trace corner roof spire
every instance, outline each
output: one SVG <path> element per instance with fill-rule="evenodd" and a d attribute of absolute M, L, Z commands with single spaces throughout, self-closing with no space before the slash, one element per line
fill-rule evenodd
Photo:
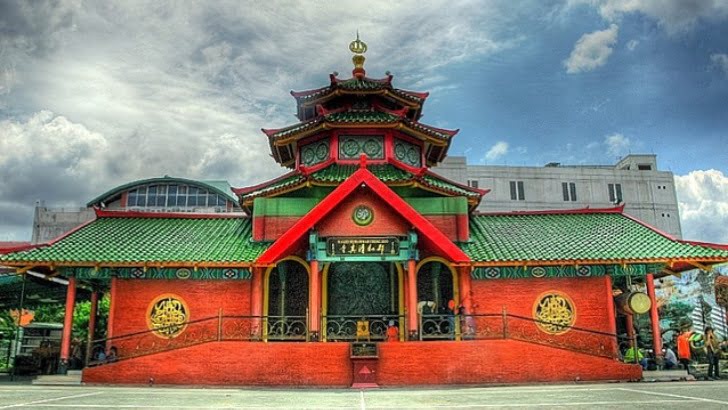
<path fill-rule="evenodd" d="M 366 43 L 360 40 L 358 29 L 356 39 L 349 44 L 349 50 L 355 54 L 352 58 L 352 62 L 354 63 L 354 69 L 352 72 L 353 76 L 358 79 L 363 79 L 366 73 L 363 67 L 366 58 L 362 55 L 367 51 L 367 47 Z"/>

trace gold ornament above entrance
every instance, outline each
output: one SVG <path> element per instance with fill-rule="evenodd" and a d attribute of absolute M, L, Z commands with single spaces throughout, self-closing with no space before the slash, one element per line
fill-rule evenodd
<path fill-rule="evenodd" d="M 576 318 L 576 313 L 574 305 L 570 298 L 565 294 L 554 291 L 550 291 L 543 294 L 539 297 L 534 305 L 533 312 L 533 316 L 539 329 L 550 334 L 562 334 L 568 332 L 575 322 Z"/>
<path fill-rule="evenodd" d="M 147 311 L 147 324 L 149 329 L 157 336 L 163 338 L 174 338 L 180 335 L 186 328 L 189 317 L 189 309 L 185 301 L 179 296 L 172 294 L 163 294 L 154 299 L 150 304 Z"/>

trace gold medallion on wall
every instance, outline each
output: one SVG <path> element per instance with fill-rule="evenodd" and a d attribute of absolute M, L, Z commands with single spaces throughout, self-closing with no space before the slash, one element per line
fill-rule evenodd
<path fill-rule="evenodd" d="M 556 291 L 549 291 L 540 295 L 535 302 L 533 309 L 533 318 L 537 321 L 536 324 L 539 329 L 546 333 L 553 334 L 562 334 L 568 332 L 575 322 L 576 318 L 576 310 L 573 301 L 566 294 Z"/>
<path fill-rule="evenodd" d="M 171 339 L 180 335 L 185 329 L 189 320 L 189 309 L 185 301 L 177 295 L 173 294 L 162 294 L 154 299 L 150 304 L 147 310 L 147 323 L 148 327 L 158 337 Z"/>

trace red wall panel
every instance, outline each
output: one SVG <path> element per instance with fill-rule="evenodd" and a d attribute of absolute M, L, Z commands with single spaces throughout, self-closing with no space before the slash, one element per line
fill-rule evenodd
<path fill-rule="evenodd" d="M 612 330 L 608 319 L 606 277 L 589 277 L 585 278 L 543 278 L 472 280 L 473 314 L 501 313 L 505 307 L 507 314 L 533 318 L 534 305 L 540 296 L 549 291 L 557 291 L 565 294 L 573 301 L 576 313 L 576 320 L 573 326 L 587 330 L 608 333 Z M 524 319 L 509 319 L 510 330 L 520 332 L 523 337 L 539 339 L 553 343 L 577 344 L 581 342 L 599 343 L 604 354 L 616 353 L 616 339 L 578 330 L 572 330 L 561 335 L 549 335 L 539 330 L 535 324 Z"/>
<path fill-rule="evenodd" d="M 250 280 L 171 280 L 124 279 L 118 279 L 113 306 L 113 333 L 114 337 L 148 330 L 146 319 L 147 311 L 150 303 L 157 297 L 166 293 L 176 294 L 186 302 L 189 308 L 189 320 L 195 320 L 218 316 L 218 310 L 222 307 L 224 315 L 250 315 Z"/>
<path fill-rule="evenodd" d="M 391 207 L 367 189 L 360 189 L 358 193 L 352 195 L 336 207 L 317 227 L 318 232 L 320 236 L 362 236 L 395 235 L 406 236 L 410 227 L 404 219 L 393 211 Z M 374 213 L 374 220 L 369 226 L 358 226 L 352 219 L 353 210 L 359 205 L 365 205 L 371 207 Z"/>
<path fill-rule="evenodd" d="M 91 383 L 147 384 L 152 377 L 157 384 L 308 386 L 349 386 L 353 378 L 348 343 L 304 343 L 214 342 L 173 351 L 128 360 L 84 370 L 83 382 Z M 638 380 L 641 376 L 641 368 L 637 365 L 629 365 L 609 359 L 511 340 L 486 340 L 455 342 L 400 342 L 380 344 L 380 358 L 378 362 L 377 381 L 382 386 L 548 382 L 584 380 Z"/>

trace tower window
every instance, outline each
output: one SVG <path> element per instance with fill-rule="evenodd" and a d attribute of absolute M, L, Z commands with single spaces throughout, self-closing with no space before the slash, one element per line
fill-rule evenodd
<path fill-rule="evenodd" d="M 609 200 L 613 203 L 620 203 L 623 201 L 621 184 L 608 184 Z"/>
<path fill-rule="evenodd" d="M 510 192 L 511 200 L 525 200 L 524 184 L 523 181 L 510 181 Z"/>
<path fill-rule="evenodd" d="M 566 201 L 577 201 L 576 188 L 575 183 L 571 182 L 572 183 L 563 182 L 562 185 L 563 200 Z"/>

